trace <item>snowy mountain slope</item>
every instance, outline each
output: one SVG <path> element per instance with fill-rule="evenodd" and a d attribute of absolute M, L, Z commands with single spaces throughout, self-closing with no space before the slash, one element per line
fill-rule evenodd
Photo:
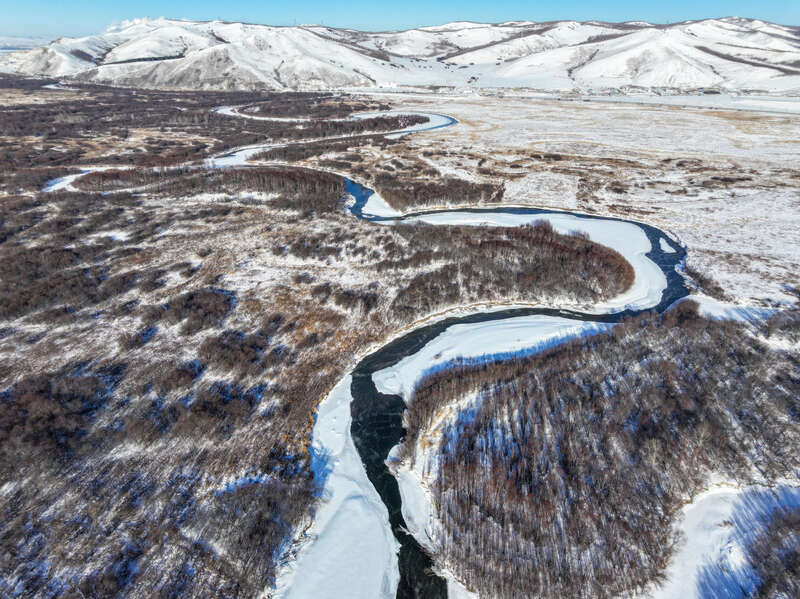
<path fill-rule="evenodd" d="M 105 55 L 103 62 L 107 64 L 111 63 L 142 60 L 180 56 L 185 56 L 191 52 L 203 50 L 214 44 L 214 38 L 204 32 L 192 31 L 182 27 L 170 26 L 165 26 L 124 42 L 115 47 Z"/>
<path fill-rule="evenodd" d="M 450 58 L 454 62 L 461 64 L 479 64 L 510 60 L 531 55 L 545 50 L 568 46 L 573 46 L 584 43 L 594 37 L 617 34 L 624 34 L 623 30 L 612 30 L 599 26 L 574 22 L 564 22 L 553 25 L 549 25 L 532 31 L 527 31 L 511 39 L 476 49 L 468 50 Z"/>
<path fill-rule="evenodd" d="M 385 80 L 391 77 L 390 66 L 380 64 L 374 59 L 341 44 L 334 44 L 302 28 L 282 28 L 260 27 L 237 24 L 220 24 L 205 31 L 205 37 L 197 36 L 190 38 L 172 36 L 166 39 L 170 41 L 179 40 L 183 47 L 175 44 L 168 46 L 151 32 L 147 37 L 147 57 L 159 51 L 163 57 L 177 51 L 181 56 L 155 60 L 139 60 L 137 65 L 128 57 L 129 62 L 112 64 L 106 63 L 76 74 L 81 79 L 103 83 L 137 86 L 198 89 L 292 89 L 338 87 L 371 85 L 373 81 L 369 73 L 381 76 Z M 196 49 L 187 48 L 188 40 L 197 45 L 204 42 L 206 46 Z M 127 49 L 140 41 L 126 42 L 123 47 Z"/>
<path fill-rule="evenodd" d="M 690 89 L 713 87 L 735 90 L 750 89 L 800 93 L 800 28 L 735 17 L 661 25 L 638 22 L 615 23 L 569 21 L 540 23 L 525 21 L 491 24 L 460 22 L 405 31 L 368 32 L 319 26 L 278 27 L 226 22 L 198 22 L 163 19 L 137 19 L 112 26 L 99 35 L 80 38 L 62 38 L 39 48 L 0 55 L 0 71 L 39 76 L 70 78 L 107 84 L 173 89 L 312 89 L 420 86 L 520 87 L 555 90 L 640 87 Z"/>

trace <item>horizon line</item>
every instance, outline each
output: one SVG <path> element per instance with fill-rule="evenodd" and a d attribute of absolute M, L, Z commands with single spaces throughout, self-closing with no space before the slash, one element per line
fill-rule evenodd
<path fill-rule="evenodd" d="M 569 22 L 573 22 L 583 25 L 593 23 L 612 25 L 619 25 L 639 23 L 657 26 L 666 26 L 717 20 L 726 20 L 739 19 L 753 21 L 760 21 L 775 25 L 793 28 L 800 28 L 800 26 L 783 23 L 779 23 L 756 17 L 745 17 L 738 15 L 729 15 L 660 22 L 641 19 L 631 19 L 623 21 L 607 21 L 596 19 L 581 20 L 571 19 L 561 19 L 541 21 L 536 21 L 528 19 L 514 19 L 494 22 L 488 21 L 459 20 L 408 28 L 390 29 L 359 29 L 354 27 L 327 25 L 323 23 L 276 24 L 222 19 L 194 19 L 187 17 L 167 17 L 162 15 L 155 17 L 149 16 L 135 17 L 109 23 L 102 31 L 118 26 L 139 21 L 156 21 L 160 20 L 190 23 L 209 23 L 238 24 L 282 28 L 298 28 L 321 27 L 333 29 L 358 31 L 364 33 L 399 33 L 416 30 L 443 27 L 460 23 L 478 25 L 495 26 L 518 23 L 529 23 L 537 25 L 544 25 Z M 31 35 L 33 36 L 0 34 L 6 37 L 15 38 L 46 39 L 50 36 Z M 53 41 L 63 38 L 74 38 L 89 37 L 96 34 L 91 34 L 84 35 L 60 35 L 49 40 Z"/>

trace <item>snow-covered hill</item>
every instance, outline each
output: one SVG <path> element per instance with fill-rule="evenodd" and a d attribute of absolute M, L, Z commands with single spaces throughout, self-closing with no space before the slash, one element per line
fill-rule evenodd
<path fill-rule="evenodd" d="M 0 55 L 0 71 L 130 86 L 176 89 L 317 89 L 362 87 L 452 86 L 457 87 L 520 87 L 551 90 L 641 87 L 690 89 L 707 88 L 800 93 L 800 28 L 734 17 L 657 26 L 642 22 L 616 23 L 566 21 L 543 23 L 525 21 L 491 24 L 461 22 L 397 32 L 366 32 L 317 26 L 282 27 L 222 22 L 197 22 L 162 19 L 138 19 L 111 26 L 101 34 L 83 38 L 62 38 L 42 47 Z"/>

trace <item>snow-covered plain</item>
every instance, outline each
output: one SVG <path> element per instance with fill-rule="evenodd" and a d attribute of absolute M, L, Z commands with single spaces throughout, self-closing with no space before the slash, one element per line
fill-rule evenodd
<path fill-rule="evenodd" d="M 10 52 L 30 49 L 44 45 L 50 41 L 46 38 L 38 37 L 6 36 L 0 35 L 0 53 Z"/>
<path fill-rule="evenodd" d="M 796 94 L 789 96 L 748 94 L 744 95 L 737 95 L 727 93 L 708 95 L 630 95 L 588 96 L 592 101 L 614 103 L 626 103 L 716 109 L 763 112 L 785 114 L 800 114 L 800 97 Z"/>

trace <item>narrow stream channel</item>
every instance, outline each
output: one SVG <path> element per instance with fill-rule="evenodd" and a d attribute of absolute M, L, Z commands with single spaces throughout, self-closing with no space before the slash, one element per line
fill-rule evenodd
<path fill-rule="evenodd" d="M 562 309 L 538 308 L 525 308 L 486 312 L 445 319 L 416 329 L 384 346 L 361 360 L 352 373 L 351 434 L 368 476 L 387 508 L 391 527 L 401 547 L 398 558 L 400 576 L 396 598 L 401 599 L 413 598 L 434 599 L 447 597 L 446 581 L 434 572 L 431 558 L 406 529 L 398 483 L 385 464 L 391 449 L 403 440 L 405 433 L 401 420 L 406 406 L 403 397 L 379 393 L 373 381 L 373 373 L 396 364 L 405 357 L 413 355 L 452 325 L 485 322 L 532 315 L 556 316 L 574 320 L 610 323 L 651 310 L 662 312 L 673 303 L 689 294 L 676 268 L 686 257 L 685 249 L 667 240 L 666 250 L 661 241 L 670 238 L 657 228 L 640 223 L 631 222 L 644 231 L 651 245 L 647 257 L 661 269 L 668 283 L 658 304 L 645 310 L 626 310 L 610 314 L 594 314 Z M 423 214 L 446 213 L 446 210 L 410 214 L 402 218 L 367 216 L 362 210 L 373 191 L 348 179 L 345 188 L 356 200 L 350 210 L 355 217 L 374 222 L 399 222 Z M 553 214 L 555 211 L 521 208 L 475 208 L 458 212 L 487 213 L 500 213 L 531 216 Z M 583 219 L 629 222 L 623 219 L 603 218 L 571 213 L 565 213 Z"/>

